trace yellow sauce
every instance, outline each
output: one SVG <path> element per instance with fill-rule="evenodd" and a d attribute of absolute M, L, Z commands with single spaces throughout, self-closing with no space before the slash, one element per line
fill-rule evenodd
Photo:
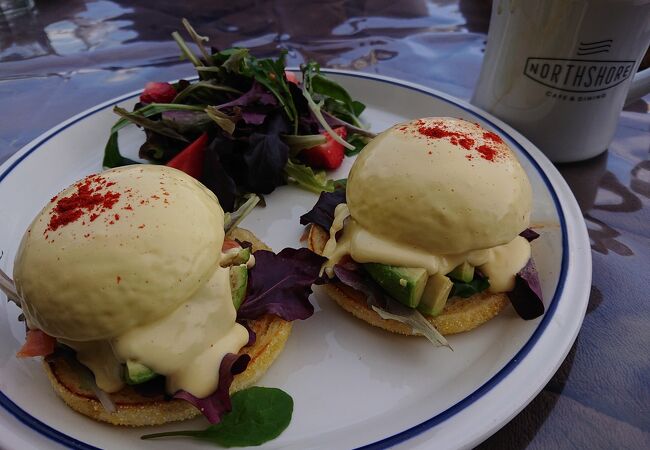
<path fill-rule="evenodd" d="M 236 311 L 232 302 L 228 268 L 222 267 L 230 256 L 221 253 L 224 236 L 223 224 L 224 214 L 214 194 L 196 180 L 180 171 L 162 166 L 138 165 L 109 170 L 68 187 L 42 209 L 24 236 L 15 264 L 14 277 L 22 298 L 28 326 L 40 329 L 77 351 L 77 359 L 94 373 L 98 387 L 107 392 L 117 392 L 124 386 L 123 365 L 128 359 L 138 362 L 167 377 L 167 392 L 171 394 L 183 389 L 198 397 L 208 396 L 216 390 L 220 364 L 225 353 L 237 353 L 249 340 L 248 330 L 236 323 Z M 84 210 L 78 219 L 55 229 L 49 225 L 58 201 L 76 194 L 84 182 L 92 183 L 93 192 L 112 193 L 120 196 L 111 207 Z M 255 264 L 252 256 L 246 266 Z"/>
<path fill-rule="evenodd" d="M 524 267 L 531 255 L 530 244 L 523 238 L 518 236 L 506 244 L 487 249 L 476 250 L 450 255 L 435 255 L 413 245 L 395 242 L 374 235 L 360 226 L 353 218 L 349 217 L 347 207 L 339 205 L 336 210 L 334 223 L 330 231 L 330 237 L 322 254 L 329 259 L 324 265 L 324 269 L 328 276 L 333 277 L 333 267 L 347 254 L 356 262 L 367 263 L 371 262 L 403 267 L 424 268 L 430 276 L 437 273 L 445 275 L 465 261 L 481 270 L 490 280 L 489 292 L 505 292 L 511 290 L 514 286 L 515 275 Z M 340 240 L 336 241 L 336 232 L 343 230 Z M 339 228 L 344 220 L 346 225 Z"/>
<path fill-rule="evenodd" d="M 528 226 L 532 202 L 532 191 L 527 176 L 514 154 L 500 138 L 477 124 L 454 118 L 425 118 L 394 126 L 374 138 L 359 156 L 351 169 L 347 185 L 347 204 L 337 205 L 329 238 L 323 253 L 328 259 L 323 268 L 329 277 L 333 277 L 333 267 L 346 254 L 359 263 L 379 263 L 403 267 L 424 268 L 429 275 L 440 274 L 445 275 L 465 261 L 478 268 L 490 278 L 490 292 L 504 292 L 513 289 L 515 276 L 526 264 L 531 254 L 529 242 L 517 235 Z M 488 159 L 480 150 L 486 148 L 494 152 Z M 443 130 L 439 133 L 426 133 L 427 129 Z M 461 138 L 467 139 L 464 146 L 458 143 Z"/>
<path fill-rule="evenodd" d="M 219 267 L 211 278 L 188 300 L 167 316 L 151 323 L 134 328 L 114 339 L 85 342 L 62 341 L 77 351 L 77 358 L 94 373 L 99 387 L 106 392 L 117 392 L 124 386 L 121 370 L 121 365 L 128 360 L 136 361 L 167 377 L 167 392 L 171 394 L 182 389 L 200 398 L 210 395 L 217 388 L 219 366 L 225 353 L 237 353 L 248 342 L 249 336 L 245 328 L 235 322 L 236 311 L 232 302 L 228 277 L 228 269 Z"/>

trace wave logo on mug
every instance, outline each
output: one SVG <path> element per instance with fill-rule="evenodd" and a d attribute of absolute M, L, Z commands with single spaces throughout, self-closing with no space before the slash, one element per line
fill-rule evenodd
<path fill-rule="evenodd" d="M 524 71 L 525 76 L 547 87 L 563 91 L 580 93 L 589 92 L 597 92 L 609 89 L 623 82 L 632 75 L 635 61 L 627 60 L 623 61 L 576 59 L 550 58 L 528 57 L 526 61 Z M 585 43 L 581 42 L 577 52 L 578 57 L 609 52 L 613 43 L 612 39 Z"/>

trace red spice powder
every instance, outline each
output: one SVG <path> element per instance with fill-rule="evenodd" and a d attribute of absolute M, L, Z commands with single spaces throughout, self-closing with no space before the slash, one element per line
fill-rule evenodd
<path fill-rule="evenodd" d="M 439 126 L 434 125 L 432 126 L 427 126 L 421 123 L 418 127 L 418 132 L 423 135 L 432 138 L 438 139 L 448 137 L 452 137 L 461 138 L 466 137 L 460 133 L 447 130 Z"/>
<path fill-rule="evenodd" d="M 100 212 L 113 207 L 120 197 L 119 193 L 108 191 L 103 193 L 97 192 L 103 189 L 102 185 L 106 183 L 103 177 L 97 175 L 88 177 L 75 185 L 76 191 L 67 197 L 61 198 L 54 197 L 52 201 L 57 202 L 50 214 L 50 220 L 46 229 L 45 233 L 56 230 L 60 227 L 76 221 L 82 217 L 85 213 L 99 208 Z M 94 221 L 100 215 L 93 212 L 90 216 L 90 221 Z"/>
<path fill-rule="evenodd" d="M 418 132 L 426 137 L 436 139 L 448 138 L 451 144 L 459 146 L 466 150 L 474 150 L 478 152 L 484 160 L 495 161 L 499 155 L 498 149 L 494 148 L 487 144 L 483 144 L 475 148 L 476 142 L 471 136 L 471 134 L 466 134 L 461 132 L 448 130 L 443 126 L 434 124 L 429 126 L 424 122 L 420 120 L 416 122 Z M 483 139 L 498 143 L 503 143 L 501 137 L 492 132 L 484 132 Z M 472 159 L 472 155 L 465 155 L 468 160 Z"/>
<path fill-rule="evenodd" d="M 482 158 L 487 160 L 490 161 L 494 161 L 498 154 L 498 151 L 495 149 L 486 145 L 480 145 L 476 150 L 481 156 Z"/>
<path fill-rule="evenodd" d="M 473 139 L 466 137 L 467 138 L 463 138 L 458 141 L 458 144 L 467 150 L 471 150 L 475 142 L 474 139 Z"/>
<path fill-rule="evenodd" d="M 483 134 L 483 138 L 488 139 L 496 143 L 503 143 L 503 141 L 500 136 L 492 132 L 487 132 Z"/>

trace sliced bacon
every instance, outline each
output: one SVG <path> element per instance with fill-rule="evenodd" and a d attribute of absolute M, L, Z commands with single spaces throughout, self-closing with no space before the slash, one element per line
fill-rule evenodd
<path fill-rule="evenodd" d="M 27 330 L 26 341 L 16 355 L 19 358 L 23 358 L 49 355 L 55 351 L 56 339 L 39 330 Z"/>

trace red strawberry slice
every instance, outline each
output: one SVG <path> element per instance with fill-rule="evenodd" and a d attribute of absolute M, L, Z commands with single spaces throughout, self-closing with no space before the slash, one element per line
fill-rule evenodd
<path fill-rule="evenodd" d="M 177 94 L 176 90 L 170 83 L 164 82 L 148 82 L 145 86 L 144 92 L 140 95 L 140 101 L 143 103 L 171 103 Z"/>
<path fill-rule="evenodd" d="M 179 153 L 166 164 L 169 167 L 176 168 L 199 180 L 203 173 L 203 167 L 208 139 L 208 135 L 204 132 L 203 134 Z"/>
<path fill-rule="evenodd" d="M 316 169 L 327 169 L 329 170 L 338 168 L 341 164 L 344 157 L 344 146 L 334 140 L 326 130 L 322 134 L 326 137 L 326 143 L 303 150 L 300 154 L 300 158 L 309 166 Z M 344 139 L 348 136 L 345 127 L 337 127 L 332 130 Z"/>

